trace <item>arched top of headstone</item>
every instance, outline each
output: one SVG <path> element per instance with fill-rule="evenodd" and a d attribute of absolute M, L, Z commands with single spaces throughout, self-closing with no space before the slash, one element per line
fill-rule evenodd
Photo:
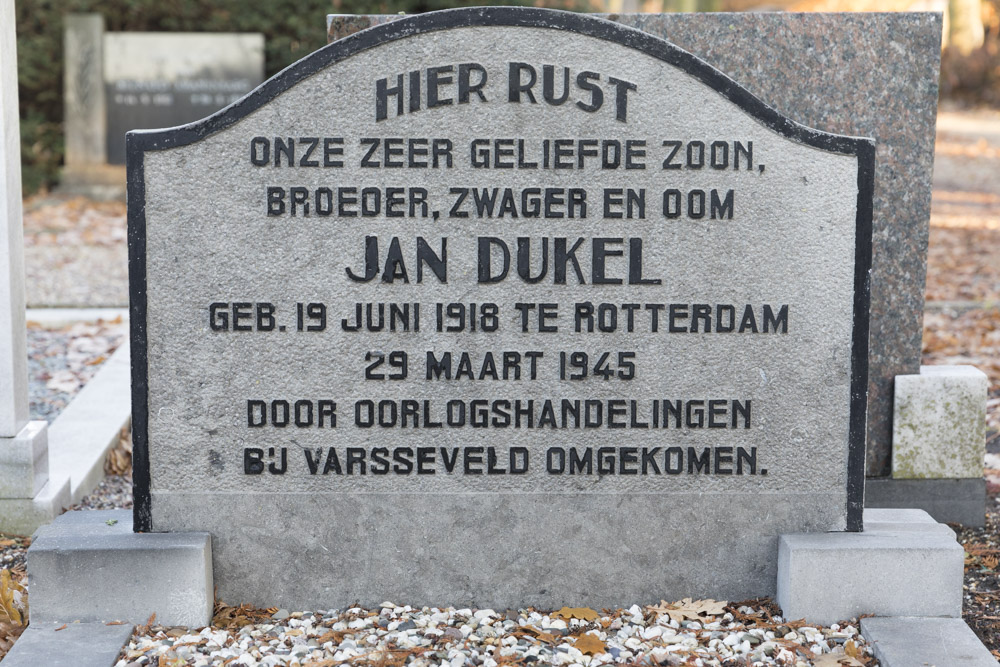
<path fill-rule="evenodd" d="M 470 27 L 522 27 L 567 31 L 632 48 L 675 67 L 703 83 L 773 130 L 793 140 L 825 150 L 854 155 L 871 154 L 867 161 L 874 160 L 874 142 L 870 139 L 832 134 L 797 123 L 766 104 L 729 76 L 676 45 L 636 29 L 593 16 L 553 9 L 514 7 L 475 7 L 451 9 L 410 16 L 366 29 L 323 47 L 283 70 L 237 102 L 202 120 L 174 128 L 159 130 L 137 130 L 129 133 L 131 152 L 146 150 L 157 150 L 190 144 L 226 128 L 317 72 L 359 53 L 417 35 Z"/>

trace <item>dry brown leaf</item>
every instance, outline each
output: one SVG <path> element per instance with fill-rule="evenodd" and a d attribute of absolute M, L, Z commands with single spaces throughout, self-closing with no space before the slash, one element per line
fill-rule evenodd
<path fill-rule="evenodd" d="M 658 614 L 666 614 L 673 620 L 680 623 L 686 620 L 696 620 L 706 616 L 714 616 L 724 614 L 728 602 L 708 599 L 700 600 L 692 600 L 692 598 L 685 598 L 673 604 L 663 600 L 657 605 L 646 607 L 650 612 Z"/>
<path fill-rule="evenodd" d="M 553 635 L 545 632 L 529 625 L 530 626 L 522 626 L 513 632 L 516 634 L 521 631 L 531 634 L 538 639 L 547 643 L 555 643 L 557 638 Z"/>
<path fill-rule="evenodd" d="M 69 626 L 66 624 L 64 624 L 54 629 L 54 631 L 60 631 L 65 629 Z"/>
<path fill-rule="evenodd" d="M 996 569 L 1000 561 L 996 556 L 982 556 L 982 562 L 985 567 L 989 569 Z"/>
<path fill-rule="evenodd" d="M 574 647 L 582 653 L 594 656 L 606 652 L 606 644 L 600 638 L 593 634 L 585 634 L 575 641 Z"/>
<path fill-rule="evenodd" d="M 859 657 L 860 653 L 856 643 L 850 639 L 845 642 L 844 646 L 845 654 L 851 657 L 855 658 Z"/>
<path fill-rule="evenodd" d="M 17 625 L 24 625 L 27 608 L 27 593 L 23 585 L 13 579 L 10 570 L 3 568 L 0 572 L 0 621 L 5 620 Z"/>
<path fill-rule="evenodd" d="M 588 621 L 594 621 L 601 616 L 594 610 L 586 607 L 578 608 L 570 608 L 565 606 L 553 613 L 552 616 L 561 618 L 566 620 L 577 619 Z"/>

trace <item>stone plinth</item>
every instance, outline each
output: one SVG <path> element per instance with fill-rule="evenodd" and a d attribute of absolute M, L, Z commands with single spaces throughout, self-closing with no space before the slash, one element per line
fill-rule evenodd
<path fill-rule="evenodd" d="M 852 534 L 842 533 L 782 535 L 779 542 L 778 558 L 777 601 L 787 619 L 805 618 L 812 623 L 829 624 L 867 614 L 882 616 L 928 616 L 961 617 L 964 552 L 951 528 L 936 522 L 922 510 L 865 509 L 865 531 Z"/>
<path fill-rule="evenodd" d="M 892 475 L 894 479 L 980 479 L 983 474 L 985 447 L 985 422 L 988 381 L 986 374 L 971 366 L 922 366 L 918 375 L 898 375 L 895 380 Z"/>
<path fill-rule="evenodd" d="M 138 534 L 132 531 L 131 511 L 126 510 L 68 512 L 37 532 L 28 553 L 28 568 L 32 623 L 126 621 L 142 624 L 154 611 L 161 624 L 200 627 L 210 622 L 214 602 L 211 537 L 206 533 Z"/>

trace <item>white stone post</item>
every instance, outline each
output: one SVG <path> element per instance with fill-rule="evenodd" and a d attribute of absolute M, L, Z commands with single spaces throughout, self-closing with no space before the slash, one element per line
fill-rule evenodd
<path fill-rule="evenodd" d="M 0 0 L 0 532 L 29 533 L 60 511 L 62 502 L 68 502 L 68 489 L 51 494 L 48 486 L 47 422 L 29 420 L 28 400 L 20 153 L 14 0 Z"/>

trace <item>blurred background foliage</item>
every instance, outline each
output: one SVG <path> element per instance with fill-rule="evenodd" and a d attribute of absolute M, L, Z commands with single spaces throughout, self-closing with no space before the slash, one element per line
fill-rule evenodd
<path fill-rule="evenodd" d="M 54 185 L 57 181 L 63 154 L 63 18 L 65 14 L 94 12 L 103 14 L 107 31 L 259 32 L 265 36 L 265 72 L 268 77 L 326 44 L 325 16 L 330 13 L 414 13 L 465 5 L 520 4 L 517 0 L 504 2 L 448 0 L 264 0 L 252 2 L 240 0 L 17 0 L 15 4 L 18 57 L 19 94 L 22 148 L 22 178 L 25 195 Z"/>
<path fill-rule="evenodd" d="M 329 13 L 417 13 L 450 7 L 492 4 L 527 4 L 583 11 L 739 11 L 757 9 L 804 11 L 874 11 L 948 8 L 945 21 L 950 25 L 942 58 L 941 96 L 964 104 L 1000 106 L 1000 0 L 938 0 L 936 8 L 933 0 L 532 0 L 261 0 L 252 3 L 239 0 L 17 0 L 15 4 L 17 27 L 23 182 L 25 195 L 56 185 L 63 156 L 63 16 L 68 13 L 101 12 L 107 31 L 172 31 L 261 32 L 265 38 L 266 76 L 270 76 L 325 44 L 325 16 Z"/>

